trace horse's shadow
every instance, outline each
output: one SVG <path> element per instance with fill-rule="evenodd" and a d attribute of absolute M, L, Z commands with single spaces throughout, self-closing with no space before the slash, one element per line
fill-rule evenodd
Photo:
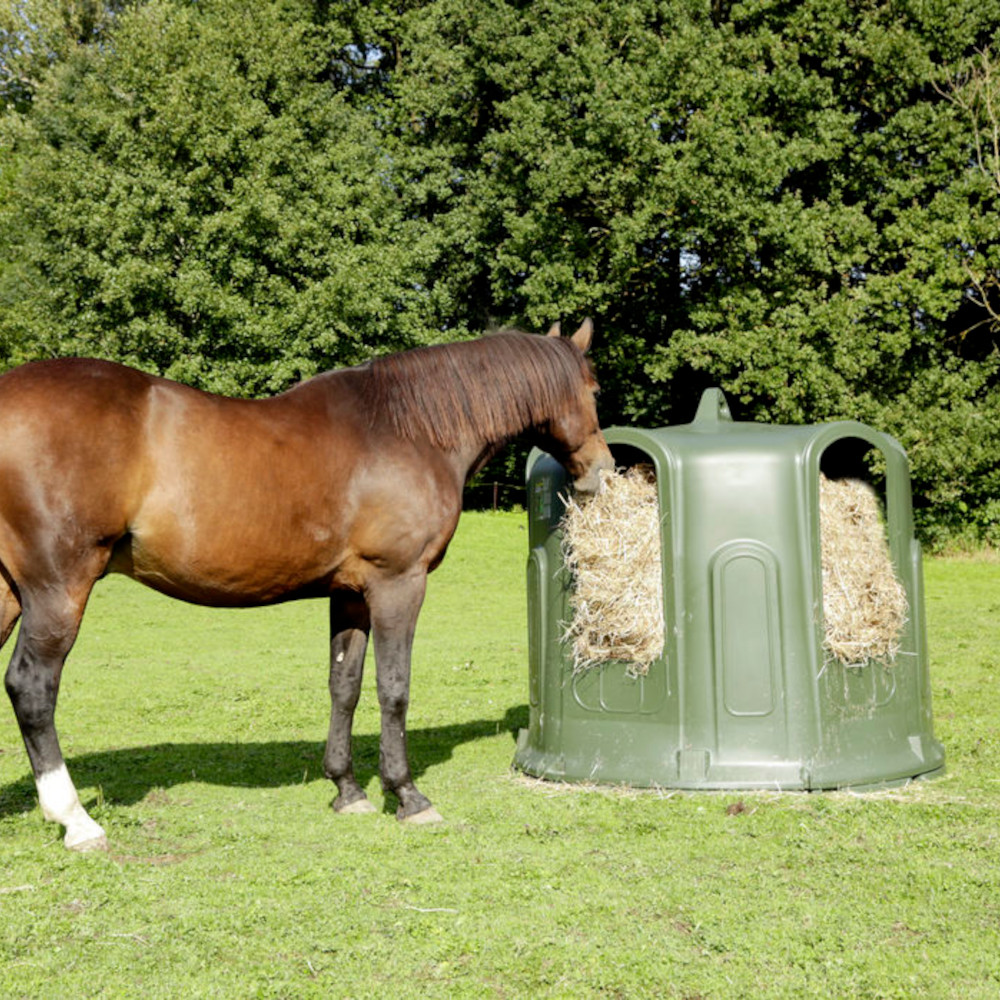
<path fill-rule="evenodd" d="M 73 756 L 66 761 L 77 786 L 82 789 L 100 787 L 104 801 L 118 805 L 134 805 L 154 790 L 194 781 L 232 787 L 265 788 L 288 786 L 321 777 L 324 742 L 307 740 L 298 741 L 165 743 L 101 751 Z M 456 747 L 506 731 L 514 735 L 528 724 L 528 706 L 510 707 L 500 719 L 481 719 L 455 725 L 411 729 L 406 732 L 412 775 L 417 779 L 429 768 L 450 759 Z M 30 773 L 0 789 L 0 819 L 32 809 L 38 800 Z M 352 742 L 356 777 L 364 788 L 378 773 L 378 733 L 355 735 Z M 386 802 L 387 811 L 395 804 Z"/>

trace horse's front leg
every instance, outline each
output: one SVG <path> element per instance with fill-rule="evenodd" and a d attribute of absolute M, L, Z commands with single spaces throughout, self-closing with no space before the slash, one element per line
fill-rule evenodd
<path fill-rule="evenodd" d="M 371 586 L 368 596 L 375 650 L 378 695 L 381 709 L 380 770 L 383 788 L 398 799 L 397 819 L 414 823 L 436 822 L 442 819 L 428 799 L 418 791 L 412 779 L 407 756 L 405 727 L 409 696 L 411 653 L 416 621 L 425 593 L 426 573 L 415 573 Z"/>
<path fill-rule="evenodd" d="M 55 708 L 64 661 L 75 639 L 86 596 L 76 599 L 54 589 L 50 591 L 26 595 L 21 631 L 5 677 L 5 683 L 24 741 L 35 779 L 42 812 L 45 819 L 61 824 L 65 829 L 64 845 L 68 848 L 85 851 L 108 848 L 105 830 L 91 818 L 82 804 L 65 765 L 54 724 Z"/>
<path fill-rule="evenodd" d="M 353 718 L 360 694 L 370 623 L 367 605 L 361 596 L 353 593 L 332 596 L 330 607 L 331 635 L 331 654 L 329 686 L 331 698 L 331 721 L 324 759 L 324 772 L 337 786 L 339 793 L 333 804 L 335 811 L 342 813 L 369 813 L 375 811 L 354 775 L 351 742 Z"/>

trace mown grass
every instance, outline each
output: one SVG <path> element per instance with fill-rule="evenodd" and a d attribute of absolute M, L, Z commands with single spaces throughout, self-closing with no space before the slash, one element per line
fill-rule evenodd
<path fill-rule="evenodd" d="M 62 849 L 59 830 L 42 821 L 11 711 L 0 712 L 0 995 L 7 997 L 931 997 L 994 998 L 1000 990 L 1000 564 L 931 560 L 926 568 L 936 732 L 949 754 L 943 779 L 879 794 L 702 794 L 553 787 L 512 774 L 513 734 L 527 720 L 523 516 L 467 514 L 446 563 L 434 576 L 418 632 L 411 711 L 411 755 L 420 785 L 447 818 L 438 828 L 403 828 L 387 810 L 375 816 L 335 817 L 320 762 L 327 723 L 325 608 L 319 601 L 251 612 L 217 612 L 176 604 L 115 578 L 99 585 L 65 676 L 58 717 L 64 749 L 82 797 L 112 839 L 110 854 L 79 856 Z M 377 705 L 369 675 L 356 726 L 359 770 L 377 804 Z"/>

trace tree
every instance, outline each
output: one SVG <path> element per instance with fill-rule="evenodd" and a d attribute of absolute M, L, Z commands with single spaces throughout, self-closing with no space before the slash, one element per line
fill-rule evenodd
<path fill-rule="evenodd" d="M 106 41 L 121 10 L 132 5 L 126 0 L 5 0 L 0 6 L 0 111 L 27 108 L 36 89 L 53 64 L 67 59 L 78 48 Z"/>
<path fill-rule="evenodd" d="M 187 6 L 158 1 L 121 14 L 111 46 L 76 49 L 38 88 L 30 113 L 6 122 L 18 166 L 4 221 L 10 241 L 0 300 L 7 299 L 0 326 L 9 364 L 43 355 L 82 353 L 112 357 L 219 391 L 247 394 L 278 389 L 331 363 L 354 363 L 377 351 L 405 347 L 426 339 L 431 307 L 423 279 L 425 250 L 420 235 L 401 213 L 389 148 L 379 137 L 368 114 L 353 107 L 331 58 L 350 38 L 312 20 L 309 4 L 247 5 L 227 0 Z"/>
<path fill-rule="evenodd" d="M 932 540 L 963 534 L 1000 544 L 1000 348 L 1000 220 L 995 148 L 1000 0 L 958 0 L 946 6 L 915 0 L 746 0 L 738 5 L 715 0 L 408 0 L 404 3 L 154 2 L 120 8 L 97 45 L 75 43 L 33 74 L 31 102 L 7 117 L 0 161 L 0 354 L 7 364 L 41 354 L 83 352 L 114 356 L 209 387 L 248 393 L 271 390 L 322 367 L 433 339 L 459 339 L 494 323 L 545 328 L 555 319 L 596 318 L 603 419 L 657 424 L 688 420 L 705 385 L 722 385 L 742 418 L 802 422 L 854 417 L 897 435 L 910 454 L 922 533 Z"/>
<path fill-rule="evenodd" d="M 487 290 L 490 312 L 535 326 L 557 314 L 595 315 L 604 342 L 597 357 L 607 416 L 656 423 L 690 419 L 701 388 L 721 384 L 745 418 L 798 422 L 855 417 L 896 434 L 910 451 L 923 528 L 998 538 L 995 506 L 998 354 L 988 318 L 965 265 L 972 245 L 977 261 L 996 252 L 995 196 L 975 173 L 970 133 L 935 88 L 950 66 L 990 41 L 1000 22 L 998 3 L 961 0 L 947 9 L 903 2 L 784 4 L 766 0 L 727 4 L 545 0 L 532 4 L 441 0 L 416 7 L 405 18 L 393 87 L 413 141 L 438 151 L 437 178 L 450 181 L 431 211 L 461 241 L 463 281 Z"/>
<path fill-rule="evenodd" d="M 989 502 L 998 492 L 998 351 L 981 306 L 972 295 L 966 259 L 996 254 L 996 192 L 987 192 L 971 165 L 970 133 L 933 85 L 997 29 L 996 7 L 961 5 L 949 13 L 930 13 L 923 5 L 801 5 L 779 19 L 763 4 L 773 65 L 755 108 L 776 108 L 767 118 L 782 150 L 800 153 L 761 196 L 746 200 L 737 240 L 699 242 L 700 269 L 712 267 L 711 279 L 693 291 L 684 323 L 659 350 L 649 374 L 665 381 L 708 377 L 723 384 L 753 417 L 797 421 L 852 416 L 896 434 L 910 454 L 919 518 L 928 537 L 940 529 L 999 540 L 996 512 Z M 808 117 L 797 119 L 795 93 L 809 95 Z M 712 188 L 732 191 L 728 177 L 713 170 Z M 719 211 L 711 202 L 706 228 L 717 229 Z"/>

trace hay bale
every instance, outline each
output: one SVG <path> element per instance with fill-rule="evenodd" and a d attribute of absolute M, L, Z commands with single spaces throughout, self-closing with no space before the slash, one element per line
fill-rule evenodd
<path fill-rule="evenodd" d="M 820 475 L 820 515 L 823 594 L 824 646 L 833 657 L 845 665 L 858 667 L 875 660 L 889 666 L 894 661 L 899 649 L 899 638 L 907 620 L 908 609 L 905 591 L 895 574 L 891 561 L 883 518 L 877 496 L 869 484 L 853 479 L 832 480 Z"/>
<path fill-rule="evenodd" d="M 647 674 L 650 664 L 663 654 L 664 624 L 659 507 L 655 479 L 649 467 L 636 466 L 625 472 L 603 473 L 603 490 L 582 504 L 569 497 L 563 521 L 563 557 L 574 578 L 574 589 L 569 600 L 573 618 L 565 625 L 565 640 L 571 644 L 575 672 L 610 661 L 625 662 L 631 674 Z"/>

